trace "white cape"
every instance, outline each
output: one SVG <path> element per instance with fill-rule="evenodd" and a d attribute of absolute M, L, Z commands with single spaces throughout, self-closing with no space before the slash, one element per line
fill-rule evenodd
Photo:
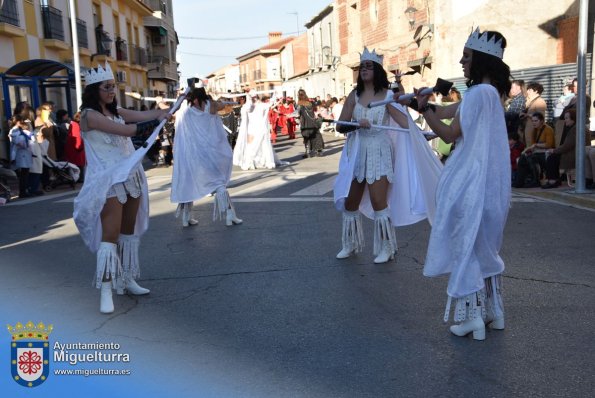
<path fill-rule="evenodd" d="M 241 107 L 241 123 L 239 128 L 237 141 L 233 153 L 233 164 L 240 167 L 244 170 L 252 168 L 275 168 L 275 156 L 272 144 L 270 138 L 270 129 L 268 121 L 269 108 L 273 102 L 273 98 L 269 103 L 256 102 L 254 104 L 248 96 L 246 104 Z"/>
<path fill-rule="evenodd" d="M 222 187 L 226 187 L 231 177 L 232 165 L 232 151 L 220 117 L 209 113 L 207 106 L 204 112 L 194 107 L 187 107 L 186 109 L 180 110 L 176 116 L 176 123 L 174 145 L 174 154 L 175 158 L 173 172 L 171 195 L 171 203 L 184 203 L 198 200 Z"/>
<path fill-rule="evenodd" d="M 102 227 L 100 214 L 106 201 L 107 193 L 112 185 L 126 181 L 132 170 L 139 167 L 143 182 L 143 187 L 140 206 L 137 214 L 134 234 L 140 236 L 148 229 L 149 215 L 148 189 L 145 175 L 141 165 L 142 160 L 149 149 L 150 145 L 145 148 L 142 147 L 135 151 L 132 142 L 128 139 L 128 144 L 133 152 L 129 157 L 123 159 L 110 167 L 104 168 L 99 160 L 98 156 L 91 145 L 84 146 L 88 167 L 86 168 L 85 181 L 82 188 L 74 202 L 74 219 L 83 240 L 90 250 L 94 253 L 98 250 L 102 235 Z M 154 131 L 146 142 L 154 142 L 160 128 Z"/>
<path fill-rule="evenodd" d="M 389 186 L 388 203 L 392 224 L 397 227 L 413 224 L 427 218 L 431 224 L 435 213 L 435 192 L 442 168 L 442 164 L 433 153 L 424 136 L 407 111 L 402 105 L 394 104 L 392 105 L 408 117 L 408 129 L 401 128 L 390 118 L 394 130 L 387 131 L 391 138 L 394 156 L 393 163 L 394 176 L 393 183 Z M 336 209 L 344 212 L 344 202 L 349 193 L 350 186 L 354 178 L 355 159 L 359 146 L 359 134 L 357 130 L 348 135 L 347 140 L 354 140 L 352 147 L 352 155 L 348 154 L 348 141 L 344 146 L 339 165 L 339 172 L 334 187 L 334 200 Z M 369 193 L 366 187 L 359 209 L 368 218 L 373 218 L 373 210 L 369 197 Z"/>
<path fill-rule="evenodd" d="M 482 84 L 469 88 L 459 108 L 462 136 L 457 140 L 456 148 L 447 161 L 437 188 L 437 214 L 432 228 L 424 270 L 424 276 L 435 276 L 450 273 L 447 292 L 450 297 L 460 298 L 484 288 L 484 278 L 502 273 L 505 265 L 499 255 L 511 197 L 509 148 L 503 110 L 497 90 L 493 86 Z"/>

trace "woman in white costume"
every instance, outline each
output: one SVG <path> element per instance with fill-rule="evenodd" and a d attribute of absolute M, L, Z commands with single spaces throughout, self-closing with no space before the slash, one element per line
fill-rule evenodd
<path fill-rule="evenodd" d="M 410 116 L 406 108 L 397 104 L 368 108 L 368 103 L 393 98 L 393 92 L 388 89 L 389 83 L 382 65 L 382 57 L 364 47 L 360 60 L 360 68 L 356 89 L 349 94 L 341 113 L 340 121 L 357 121 L 361 127 L 357 129 L 338 124 L 337 131 L 344 133 L 354 130 L 348 134 L 339 165 L 339 174 L 334 185 L 334 199 L 336 208 L 343 213 L 342 238 L 342 249 L 335 257 L 342 259 L 362 250 L 364 243 L 360 212 L 374 220 L 374 263 L 384 263 L 393 258 L 398 246 L 394 226 L 411 224 L 432 216 L 433 212 L 433 198 L 441 166 Z M 371 125 L 393 126 L 395 130 L 389 131 L 371 127 Z"/>
<path fill-rule="evenodd" d="M 174 147 L 175 159 L 172 183 L 171 196 L 172 203 L 178 203 L 177 215 L 182 214 L 182 226 L 196 225 L 197 221 L 191 218 L 192 202 L 214 192 L 214 210 L 213 219 L 225 217 L 226 225 L 242 224 L 242 220 L 237 218 L 226 187 L 230 180 L 233 156 L 222 121 L 217 112 L 225 107 L 221 104 L 210 100 L 205 91 L 204 86 L 200 85 L 192 89 L 187 98 L 188 106 L 176 114 Z"/>
<path fill-rule="evenodd" d="M 459 324 L 449 327 L 452 333 L 461 337 L 473 332 L 473 339 L 485 340 L 485 323 L 492 322 L 492 329 L 504 329 L 504 314 L 501 293 L 501 276 L 505 265 L 499 255 L 510 202 L 511 191 L 510 176 L 510 155 L 505 122 L 503 102 L 510 89 L 510 69 L 502 60 L 506 40 L 500 33 L 491 31 L 481 32 L 477 28 L 467 39 L 460 62 L 469 88 L 460 104 L 434 108 L 427 105 L 428 97 L 423 95 L 418 98 L 420 110 L 433 131 L 447 143 L 456 142 L 456 149 L 446 162 L 437 190 L 437 212 L 433 225 L 423 275 L 433 277 L 450 273 L 447 291 L 448 300 L 444 321 L 448 321 L 452 298 L 456 301 L 454 319 Z M 454 118 L 450 126 L 440 122 L 444 118 Z"/>
<path fill-rule="evenodd" d="M 139 237 L 148 228 L 148 193 L 145 175 L 140 162 L 143 158 L 136 155 L 130 137 L 151 130 L 159 124 L 158 118 L 164 118 L 168 111 L 162 110 L 139 112 L 118 107 L 116 100 L 117 87 L 110 66 L 106 62 L 106 67 L 93 68 L 85 75 L 86 85 L 83 93 L 80 124 L 87 158 L 87 166 L 84 184 L 74 203 L 74 220 L 85 243 L 92 251 L 97 252 L 97 266 L 93 284 L 101 290 L 100 313 L 113 313 L 112 287 L 117 289 L 118 294 L 123 294 L 125 289 L 129 294 L 138 295 L 148 294 L 149 290 L 138 285 L 135 280 L 140 274 L 138 251 Z"/>
<path fill-rule="evenodd" d="M 274 97 L 267 103 L 262 102 L 258 97 L 253 89 L 246 95 L 246 102 L 241 109 L 241 123 L 239 129 L 237 141 L 233 154 L 233 164 L 240 167 L 243 170 L 250 170 L 260 168 L 274 169 L 276 164 L 274 151 L 270 138 L 270 131 L 268 123 L 268 116 L 270 107 L 275 101 Z"/>

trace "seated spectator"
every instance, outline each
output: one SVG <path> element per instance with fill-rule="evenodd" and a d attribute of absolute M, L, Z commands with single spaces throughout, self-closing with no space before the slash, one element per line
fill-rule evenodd
<path fill-rule="evenodd" d="M 521 141 L 520 143 L 520 138 L 518 132 L 514 131 L 508 133 L 509 144 L 510 148 L 510 154 L 512 175 L 510 176 L 512 177 L 511 181 L 514 182 L 517 174 L 518 161 L 525 147 Z"/>
<path fill-rule="evenodd" d="M 560 169 L 567 170 L 575 168 L 576 160 L 575 154 L 576 140 L 576 112 L 573 108 L 564 113 L 565 126 L 561 138 L 560 146 L 554 149 L 549 149 L 546 153 L 546 176 L 547 180 L 546 184 L 542 186 L 543 190 L 557 187 L 561 185 L 560 176 Z M 585 144 L 590 143 L 590 132 L 586 129 L 585 140 Z"/>
<path fill-rule="evenodd" d="M 519 159 L 516 178 L 513 185 L 515 188 L 530 187 L 538 187 L 541 173 L 545 168 L 545 153 L 547 149 L 552 149 L 555 147 L 554 142 L 554 132 L 552 128 L 545 123 L 543 113 L 536 112 L 531 116 L 531 121 L 533 128 L 531 132 L 528 136 L 534 143 L 525 149 Z"/>
<path fill-rule="evenodd" d="M 527 85 L 527 94 L 525 108 L 519 115 L 521 122 L 525 121 L 524 130 L 519 132 L 521 139 L 529 148 L 533 143 L 531 134 L 533 130 L 533 126 L 530 122 L 530 119 L 534 113 L 538 112 L 545 115 L 547 105 L 545 101 L 541 96 L 543 90 L 543 86 L 536 82 L 532 82 Z"/>

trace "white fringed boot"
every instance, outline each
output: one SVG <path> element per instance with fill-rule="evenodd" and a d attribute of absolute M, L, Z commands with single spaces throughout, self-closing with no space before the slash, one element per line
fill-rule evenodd
<path fill-rule="evenodd" d="M 377 257 L 374 259 L 374 263 L 378 264 L 387 262 L 394 259 L 394 255 L 397 249 L 397 246 L 395 230 L 391 222 L 389 210 L 388 207 L 382 210 L 374 212 L 375 223 L 374 228 L 374 253 Z"/>
<path fill-rule="evenodd" d="M 450 331 L 457 336 L 465 336 L 472 332 L 473 340 L 485 340 L 485 325 L 483 320 L 485 316 L 485 289 L 479 291 L 456 300 L 454 320 L 462 323 L 450 326 Z M 445 315 L 445 322 L 448 321 L 448 316 L 450 309 L 451 298 L 450 295 L 447 304 L 447 309 Z"/>
<path fill-rule="evenodd" d="M 100 242 L 99 248 L 96 255 L 97 264 L 96 265 L 96 272 L 93 284 L 96 288 L 101 289 L 100 302 L 100 312 L 108 314 L 114 312 L 114 307 L 112 295 L 112 287 L 115 288 L 118 279 L 120 279 L 122 271 L 119 258 L 116 244 L 108 242 Z M 102 279 L 108 279 L 106 282 Z"/>
<path fill-rule="evenodd" d="M 182 203 L 178 204 L 176 211 L 176 218 L 178 218 L 181 214 L 182 218 L 182 223 L 183 227 L 187 227 L 191 225 L 195 225 L 199 222 L 191 217 L 191 213 L 193 202 L 188 202 L 186 203 Z"/>
<path fill-rule="evenodd" d="M 243 220 L 238 218 L 235 213 L 235 210 L 231 201 L 231 199 L 227 190 L 225 187 L 221 187 L 216 190 L 216 193 L 214 198 L 213 221 L 220 220 L 225 216 L 226 226 L 238 225 L 243 223 Z"/>
<path fill-rule="evenodd" d="M 135 235 L 130 235 L 120 234 L 118 241 L 118 252 L 121 260 L 123 275 L 117 287 L 117 294 L 122 295 L 125 289 L 130 295 L 143 295 L 148 294 L 151 290 L 141 287 L 134 280 L 140 276 L 140 270 L 138 254 L 139 242 L 139 238 Z"/>
<path fill-rule="evenodd" d="M 361 252 L 364 245 L 364 239 L 360 211 L 345 211 L 343 213 L 342 236 L 342 249 L 336 256 L 337 259 L 342 259 L 350 257 L 354 253 Z"/>
<path fill-rule="evenodd" d="M 502 275 L 500 274 L 485 279 L 486 301 L 486 314 L 485 323 L 486 325 L 490 324 L 491 328 L 495 330 L 502 330 L 505 328 L 502 292 Z"/>

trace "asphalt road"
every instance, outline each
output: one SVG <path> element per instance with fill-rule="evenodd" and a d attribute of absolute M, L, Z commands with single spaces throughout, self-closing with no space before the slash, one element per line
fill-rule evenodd
<path fill-rule="evenodd" d="M 332 184 L 343 142 L 327 134 L 327 156 L 301 160 L 300 144 L 283 140 L 275 146 L 280 158 L 293 163 L 277 170 L 234 171 L 230 192 L 243 225 L 231 227 L 212 221 L 212 198 L 194 203 L 198 226 L 183 229 L 168 198 L 171 169 L 149 169 L 151 212 L 150 228 L 141 241 L 141 285 L 151 289 L 151 295 L 141 297 L 115 296 L 116 311 L 108 316 L 98 313 L 99 291 L 90 287 L 96 260 L 83 244 L 72 221 L 72 190 L 0 206 L 1 233 L 0 238 L 0 320 L 7 324 L 43 321 L 55 325 L 49 341 L 64 343 L 115 342 L 131 357 L 129 363 L 51 363 L 52 369 L 87 368 L 131 369 L 131 376 L 60 376 L 53 374 L 40 386 L 28 390 L 11 380 L 9 353 L 0 349 L 0 390 L 15 396 L 44 396 L 81 390 L 85 396 L 127 395 L 201 397 L 589 397 L 595 392 L 594 351 L 595 305 L 595 211 L 514 194 L 502 251 L 507 268 L 504 274 L 506 331 L 488 331 L 485 342 L 452 336 L 442 319 L 446 298 L 446 279 L 428 279 L 421 275 L 430 229 L 426 221 L 396 230 L 399 247 L 396 261 L 380 265 L 372 264 L 372 221 L 365 220 L 366 249 L 359 255 L 342 261 L 334 258 L 340 247 L 341 216 L 332 206 Z M 3 337 L 7 349 L 11 335 Z"/>

